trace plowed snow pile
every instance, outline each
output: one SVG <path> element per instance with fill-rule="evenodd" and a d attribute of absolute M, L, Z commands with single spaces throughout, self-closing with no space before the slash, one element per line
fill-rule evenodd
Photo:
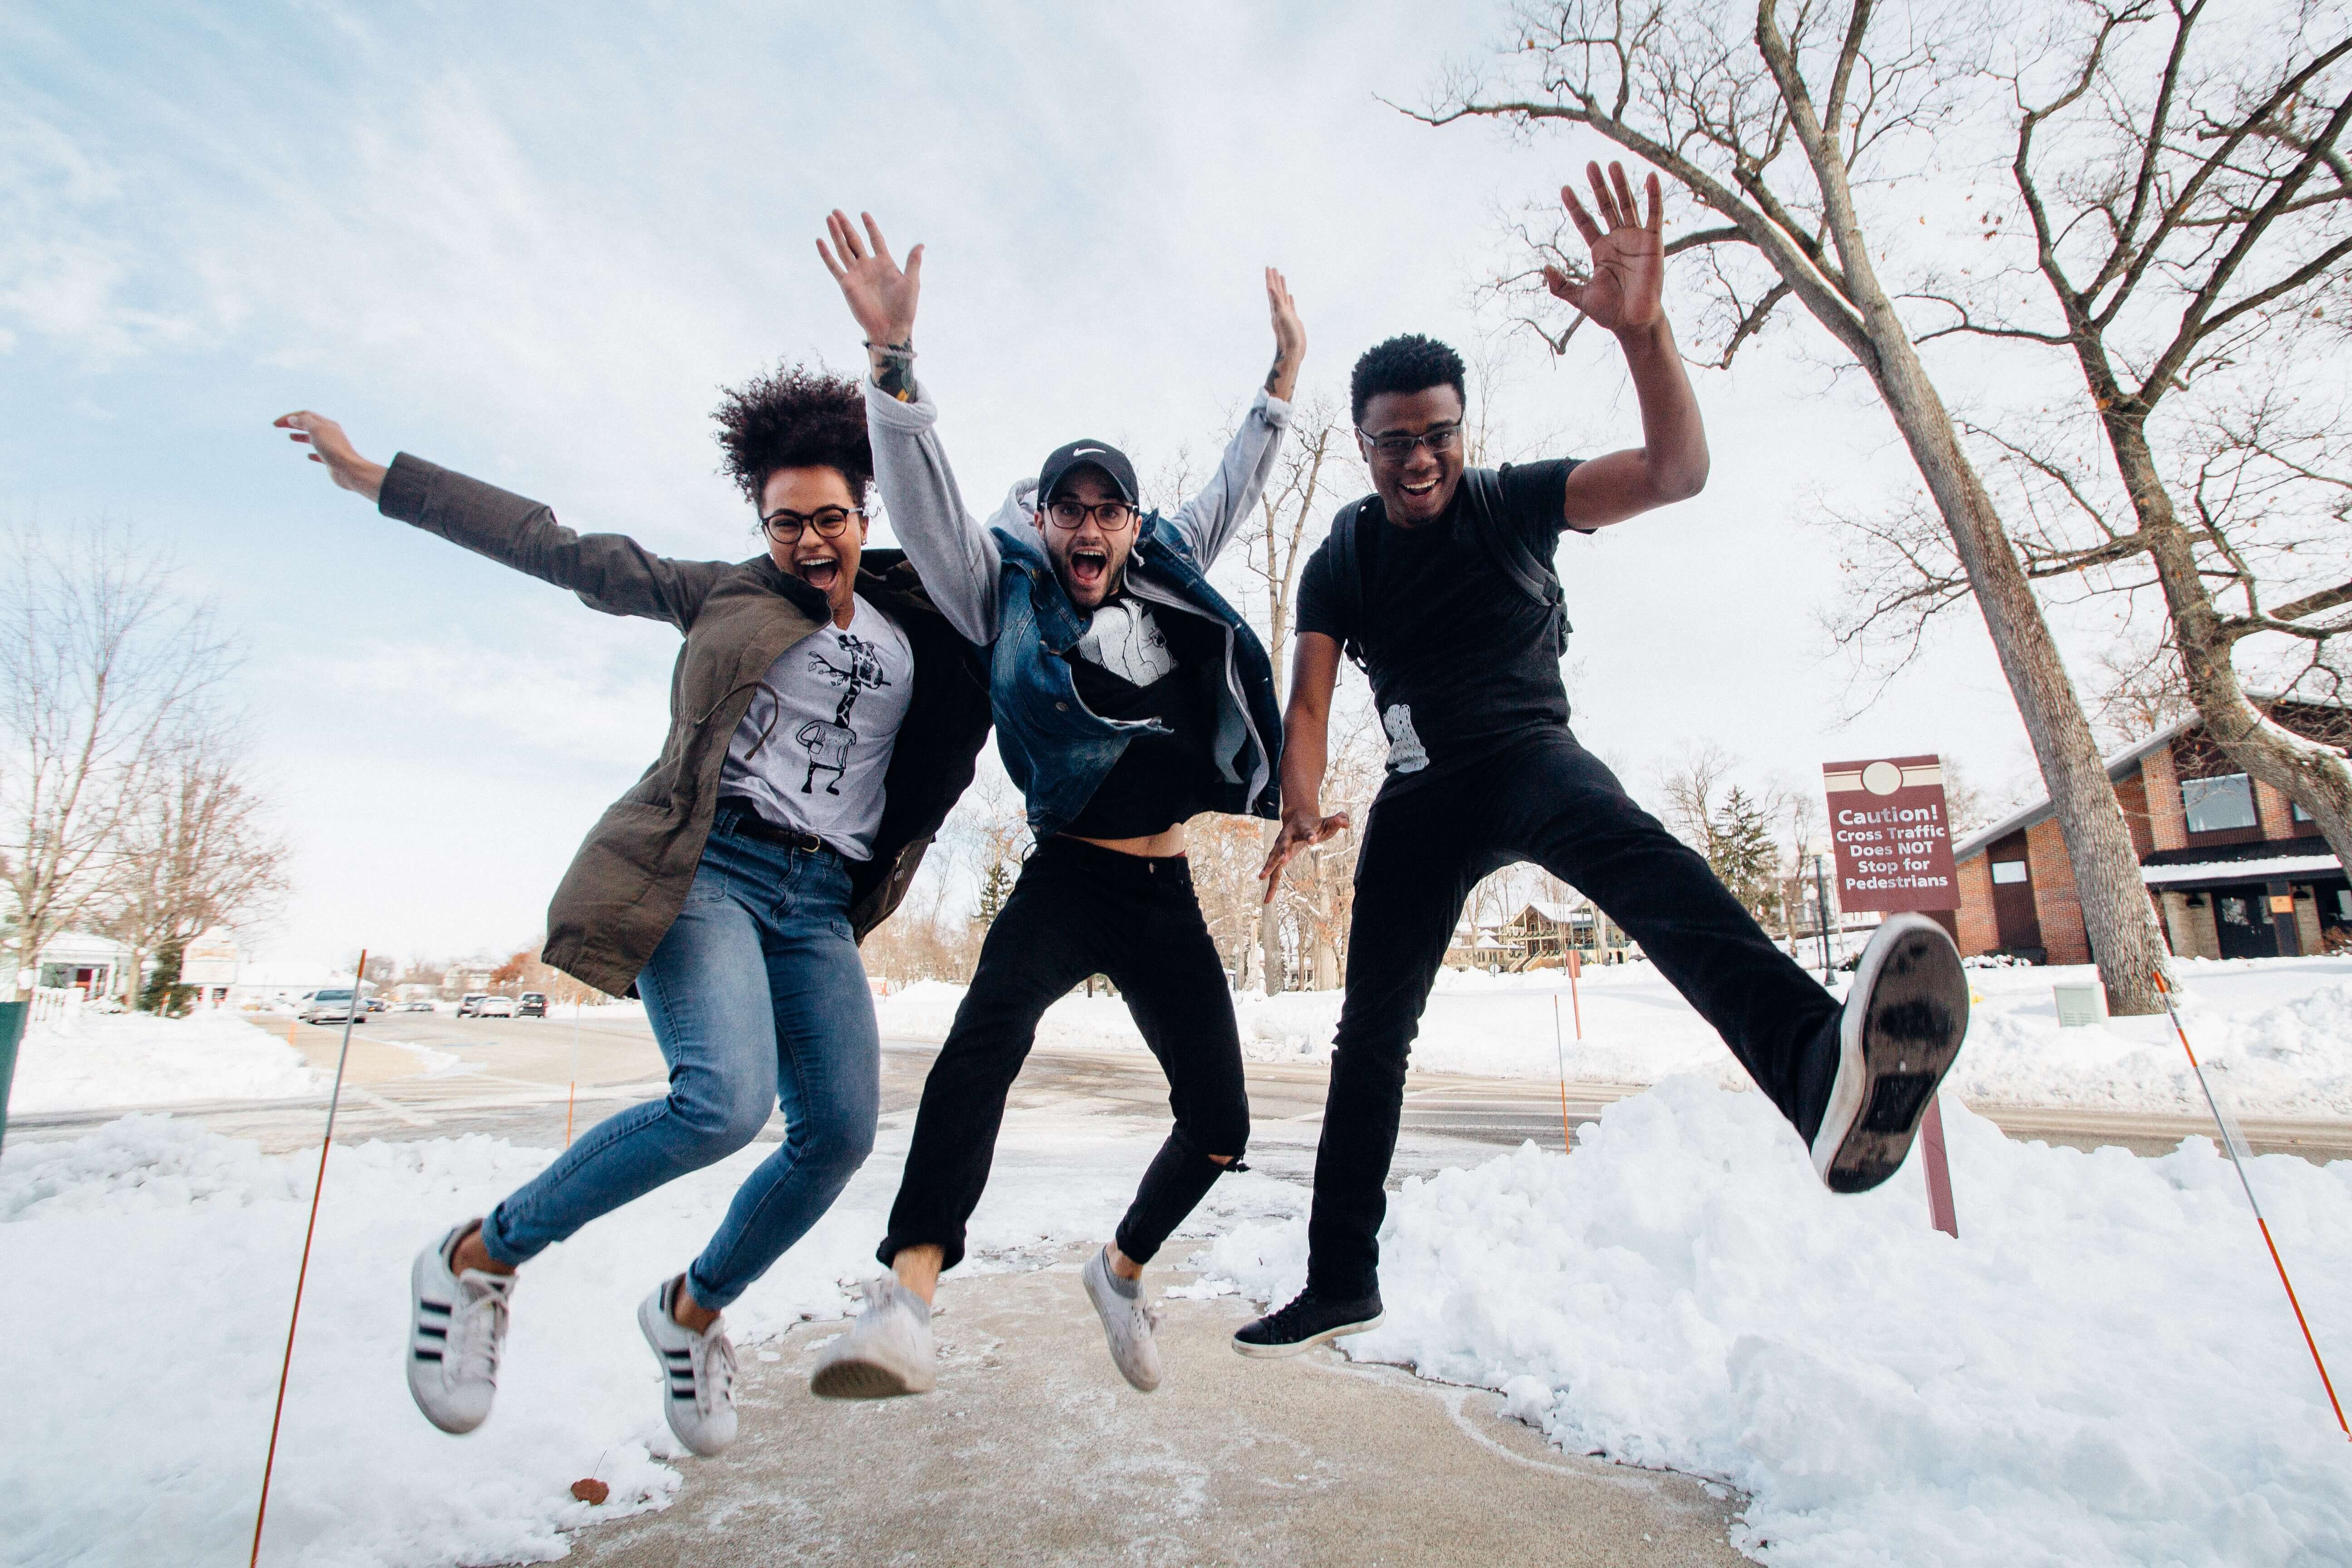
<path fill-rule="evenodd" d="M 1566 1156 L 1533 1149 L 1406 1185 L 1391 1202 L 1381 1249 L 1386 1325 L 1345 1342 L 1350 1354 L 1506 1393 L 1517 1414 L 1570 1449 L 1718 1479 L 1751 1494 L 1741 1548 L 1778 1565 L 1839 1568 L 1896 1564 L 2331 1564 L 2352 1561 L 2352 1447 L 2340 1434 L 2229 1164 L 2201 1138 L 2158 1161 L 2015 1143 L 1946 1098 L 1960 1239 L 1930 1230 L 1916 1160 L 1877 1193 L 1841 1200 L 1820 1187 L 1798 1142 L 1763 1099 L 1683 1078 L 1613 1105 Z M 2323 1348 L 2352 1370 L 2352 1161 L 2323 1169 L 2282 1155 L 2255 1161 L 2253 1177 Z M 1208 1268 L 1260 1299 L 1286 1300 L 1305 1279 L 1303 1224 L 1242 1225 L 1210 1247 Z"/>
<path fill-rule="evenodd" d="M 86 1013 L 68 1027 L 33 1025 L 22 1042 L 8 1108 L 16 1114 L 211 1100 L 297 1098 L 324 1089 L 302 1056 L 278 1034 L 267 1033 L 233 1013 L 205 1011 L 178 1020 L 137 1014 L 109 1016 Z"/>

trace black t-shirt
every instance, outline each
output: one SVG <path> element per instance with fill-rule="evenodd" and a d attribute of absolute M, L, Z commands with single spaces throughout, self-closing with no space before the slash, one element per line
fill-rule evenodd
<path fill-rule="evenodd" d="M 1529 729 L 1567 723 L 1569 706 L 1552 639 L 1552 614 L 1521 589 L 1477 536 L 1462 500 L 1465 485 L 1441 517 L 1410 530 L 1390 522 L 1375 500 L 1358 534 L 1358 564 L 1363 584 L 1361 625 L 1347 625 L 1331 538 L 1309 559 L 1301 578 L 1297 630 L 1324 634 L 1344 643 L 1352 636 L 1363 652 L 1389 747 L 1385 793 L 1413 787 L 1485 758 Z M 1550 562 L 1562 531 L 1566 481 L 1576 459 L 1506 466 L 1499 473 L 1504 502 L 1497 522 L 1517 534 L 1536 562 Z"/>
<path fill-rule="evenodd" d="M 1080 837 L 1109 839 L 1150 837 L 1209 808 L 1213 780 L 1211 694 L 1205 684 L 1223 669 L 1222 634 L 1195 616 L 1158 605 L 1150 611 L 1150 624 L 1160 635 L 1150 662 L 1173 667 L 1139 683 L 1073 650 L 1067 656 L 1078 696 L 1088 710 L 1103 718 L 1128 722 L 1157 719 L 1167 731 L 1138 731 L 1079 815 L 1061 831 Z"/>

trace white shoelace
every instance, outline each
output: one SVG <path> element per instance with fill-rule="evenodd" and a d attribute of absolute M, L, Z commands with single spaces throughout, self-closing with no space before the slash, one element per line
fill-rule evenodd
<path fill-rule="evenodd" d="M 492 1275 L 476 1271 L 459 1279 L 460 1300 L 453 1312 L 445 1354 L 449 1364 L 449 1373 L 461 1383 L 477 1376 L 495 1385 L 501 1344 L 509 1316 L 509 1299 L 516 1277 Z"/>
<path fill-rule="evenodd" d="M 736 1353 L 724 1331 L 715 1327 L 694 1346 L 693 1368 L 697 1411 L 706 1416 L 722 1402 L 731 1402 L 731 1384 L 737 1371 Z"/>

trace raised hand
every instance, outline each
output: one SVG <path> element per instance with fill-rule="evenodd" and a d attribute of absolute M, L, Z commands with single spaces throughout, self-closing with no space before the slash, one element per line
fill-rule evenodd
<path fill-rule="evenodd" d="M 275 426 L 289 430 L 292 442 L 310 446 L 310 460 L 326 465 L 334 484 L 376 502 L 387 468 L 359 456 L 338 422 L 304 409 L 283 416 L 273 422 Z"/>
<path fill-rule="evenodd" d="M 1548 266 L 1543 273 L 1549 290 L 1606 330 L 1618 333 L 1649 327 L 1662 317 L 1663 248 L 1661 185 L 1655 173 L 1646 178 L 1647 220 L 1643 222 L 1622 164 L 1612 161 L 1606 180 L 1598 163 L 1588 163 L 1587 174 L 1602 220 L 1597 223 L 1570 185 L 1561 187 L 1561 200 L 1592 256 L 1590 276 L 1575 279 L 1558 267 Z"/>
<path fill-rule="evenodd" d="M 1316 807 L 1285 813 L 1279 834 L 1270 848 L 1258 877 L 1266 883 L 1263 902 L 1272 903 L 1282 872 L 1299 849 L 1325 842 L 1348 827 L 1350 820 L 1345 812 L 1323 816 Z"/>
<path fill-rule="evenodd" d="M 1294 393 L 1306 346 L 1306 332 L 1281 272 L 1270 267 L 1265 269 L 1265 283 L 1277 351 L 1265 386 L 1269 395 L 1287 402 Z"/>
<path fill-rule="evenodd" d="M 817 240 L 819 254 L 838 285 L 869 344 L 890 345 L 910 343 L 917 311 L 923 247 L 919 243 L 909 251 L 903 272 L 892 255 L 875 220 L 867 214 L 860 214 L 866 237 L 862 239 L 845 213 L 837 209 L 828 216 L 826 224 L 832 245 Z"/>

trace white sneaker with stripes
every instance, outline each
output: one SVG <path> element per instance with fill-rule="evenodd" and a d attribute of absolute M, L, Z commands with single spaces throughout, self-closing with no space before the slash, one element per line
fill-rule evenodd
<path fill-rule="evenodd" d="M 418 1408 L 438 1429 L 454 1434 L 467 1434 L 480 1426 L 490 1414 L 516 1277 L 470 1269 L 454 1274 L 449 1262 L 459 1239 L 474 1227 L 470 1222 L 455 1227 L 418 1254 L 412 1266 L 412 1327 L 407 1361 L 408 1385 Z"/>
<path fill-rule="evenodd" d="M 735 1352 L 724 1331 L 723 1318 L 714 1320 L 707 1331 L 698 1334 L 676 1321 L 672 1308 L 677 1279 L 665 1281 L 641 1303 L 637 1315 L 640 1327 L 663 1369 L 665 1414 L 671 1430 L 688 1449 L 701 1457 L 716 1456 L 729 1447 L 737 1436 L 738 1417 L 731 1395 L 737 1368 Z"/>

